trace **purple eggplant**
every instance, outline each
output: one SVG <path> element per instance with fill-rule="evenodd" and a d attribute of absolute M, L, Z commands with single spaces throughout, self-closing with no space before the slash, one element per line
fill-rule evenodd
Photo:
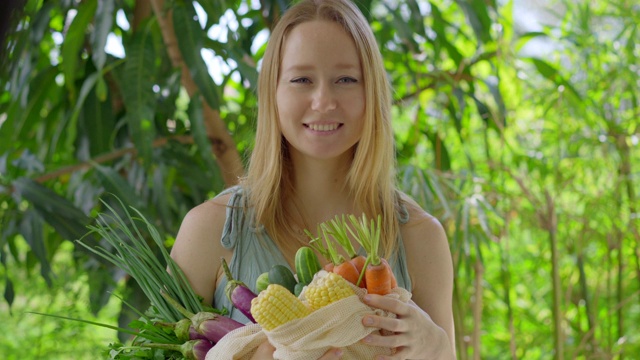
<path fill-rule="evenodd" d="M 193 325 L 193 321 L 189 318 L 185 318 L 173 323 L 157 321 L 154 322 L 154 326 L 168 329 L 172 330 L 175 334 L 179 341 L 184 342 L 191 340 L 196 340 L 200 339 L 205 340 L 209 340 L 207 337 L 197 332 Z"/>
<path fill-rule="evenodd" d="M 234 279 L 228 266 L 225 259 L 222 257 L 222 265 L 228 282 L 225 289 L 226 296 L 233 305 L 252 322 L 256 324 L 256 322 L 250 311 L 251 307 L 251 301 L 258 296 L 248 288 L 246 284 L 241 281 Z"/>
<path fill-rule="evenodd" d="M 161 295 L 177 310 L 191 322 L 191 326 L 186 328 L 186 335 L 184 334 L 185 330 L 178 336 L 182 337 L 187 336 L 192 339 L 198 337 L 194 334 L 191 334 L 191 327 L 198 333 L 204 336 L 209 341 L 216 343 L 228 333 L 245 325 L 226 316 L 211 312 L 203 311 L 193 314 L 182 306 L 174 299 L 162 291 Z"/>
<path fill-rule="evenodd" d="M 140 344 L 139 346 L 161 349 L 177 351 L 181 353 L 186 359 L 195 360 L 205 360 L 207 352 L 213 347 L 213 343 L 207 340 L 191 340 L 179 345 L 180 344 L 169 344 L 147 343 Z"/>

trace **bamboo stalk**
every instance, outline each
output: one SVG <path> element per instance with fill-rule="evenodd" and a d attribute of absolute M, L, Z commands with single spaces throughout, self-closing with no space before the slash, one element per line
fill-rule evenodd
<path fill-rule="evenodd" d="M 562 306 L 561 293 L 561 285 L 559 271 L 559 257 L 557 241 L 557 219 L 554 202 L 549 192 L 545 189 L 546 205 L 546 225 L 549 237 L 551 251 L 552 281 L 552 294 L 553 298 L 552 305 L 552 309 L 554 328 L 554 359 L 558 360 L 562 360 L 564 357 L 563 329 L 562 322 L 563 317 L 561 310 Z"/>
<path fill-rule="evenodd" d="M 483 287 L 482 285 L 484 277 L 484 267 L 478 255 L 476 258 L 474 269 L 475 269 L 475 279 L 474 283 L 475 293 L 475 298 L 473 304 L 473 316 L 474 320 L 473 329 L 473 337 L 472 335 L 473 343 L 472 345 L 473 349 L 473 360 L 481 360 L 481 336 L 482 326 L 481 328 L 482 320 L 483 296 Z"/>
<path fill-rule="evenodd" d="M 500 247 L 501 253 L 501 273 L 504 289 L 504 297 L 503 301 L 505 302 L 507 309 L 507 325 L 510 336 L 509 337 L 509 348 L 512 360 L 517 360 L 517 354 L 516 336 L 514 324 L 514 318 L 511 297 L 511 277 L 509 256 L 510 252 L 510 248 L 508 228 L 510 220 L 508 212 L 505 216 L 505 222 L 503 238 L 501 243 L 505 245 Z"/>
<path fill-rule="evenodd" d="M 465 340 L 465 314 L 464 310 L 466 307 L 460 301 L 466 297 L 462 297 L 459 280 L 461 274 L 459 270 L 460 255 L 460 251 L 456 249 L 452 251 L 453 268 L 455 273 L 454 276 L 454 283 L 452 304 L 455 327 L 455 343 L 458 360 L 468 360 L 467 347 Z"/>
<path fill-rule="evenodd" d="M 616 147 L 620 156 L 619 175 L 624 185 L 627 199 L 629 217 L 627 226 L 628 232 L 624 232 L 618 229 L 618 273 L 617 296 L 618 304 L 621 304 L 624 297 L 624 271 L 625 267 L 624 252 L 624 241 L 625 233 L 631 233 L 635 240 L 634 252 L 636 265 L 636 279 L 640 282 L 640 235 L 638 234 L 637 221 L 633 216 L 637 213 L 636 202 L 637 202 L 634 185 L 632 179 L 631 156 L 629 147 L 626 140 L 626 134 L 617 134 L 616 139 Z M 617 312 L 618 320 L 617 327 L 618 339 L 622 338 L 625 334 L 624 318 L 625 316 L 623 307 L 619 307 Z M 622 351 L 619 355 L 620 360 L 624 358 Z M 623 203 L 622 195 L 619 195 L 620 203 Z"/>

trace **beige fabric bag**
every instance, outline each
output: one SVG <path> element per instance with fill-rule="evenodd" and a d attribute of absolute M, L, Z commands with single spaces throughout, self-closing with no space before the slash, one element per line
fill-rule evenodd
<path fill-rule="evenodd" d="M 363 289 L 352 286 L 357 295 L 346 298 L 316 311 L 304 318 L 289 322 L 271 331 L 262 330 L 259 325 L 253 324 L 237 329 L 228 334 L 207 353 L 206 360 L 249 360 L 260 344 L 268 339 L 275 348 L 274 358 L 280 360 L 316 360 L 331 348 L 342 348 L 344 352 L 342 359 L 373 359 L 376 354 L 392 354 L 392 349 L 378 347 L 365 344 L 359 341 L 369 334 L 379 330 L 362 325 L 362 317 L 367 314 L 374 314 L 395 318 L 395 314 L 372 308 L 364 304 L 361 300 L 367 292 Z M 404 302 L 410 301 L 411 296 L 409 292 L 401 288 L 396 288 L 388 296 L 397 298 Z M 303 292 L 300 296 L 301 300 L 305 301 Z"/>

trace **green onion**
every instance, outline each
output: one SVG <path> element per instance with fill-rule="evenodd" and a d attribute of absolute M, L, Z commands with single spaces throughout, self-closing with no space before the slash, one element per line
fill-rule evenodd
<path fill-rule="evenodd" d="M 130 207 L 135 213 L 136 217 L 132 216 L 120 199 L 116 197 L 122 208 L 124 215 L 124 219 L 110 206 L 106 202 L 102 201 L 111 214 L 99 214 L 95 225 L 87 226 L 90 230 L 88 234 L 96 234 L 106 242 L 113 249 L 95 244 L 86 244 L 80 239 L 78 243 L 95 254 L 102 257 L 130 275 L 136 280 L 144 293 L 163 320 L 176 322 L 184 318 L 178 310 L 164 299 L 161 293 L 165 293 L 177 301 L 192 313 L 197 313 L 203 311 L 203 305 L 189 284 L 184 274 L 170 256 L 157 229 L 137 209 Z M 140 229 L 139 224 L 144 227 L 159 250 L 163 263 L 157 256 L 147 242 Z"/>

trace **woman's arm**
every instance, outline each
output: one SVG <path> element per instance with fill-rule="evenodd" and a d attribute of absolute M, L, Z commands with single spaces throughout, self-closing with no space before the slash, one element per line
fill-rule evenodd
<path fill-rule="evenodd" d="M 452 306 L 453 276 L 452 260 L 446 235 L 442 226 L 436 219 L 422 210 L 416 203 L 408 203 L 410 222 L 402 226 L 401 232 L 406 252 L 407 265 L 412 281 L 412 300 L 408 304 L 382 296 L 371 295 L 367 303 L 374 307 L 389 311 L 397 315 L 397 319 L 386 318 L 375 316 L 366 316 L 363 320 L 363 325 L 386 329 L 395 334 L 386 336 L 371 335 L 363 340 L 371 345 L 397 348 L 397 354 L 384 359 L 455 359 L 454 328 Z"/>
<path fill-rule="evenodd" d="M 193 208 L 184 218 L 172 249 L 171 256 L 185 274 L 196 294 L 202 296 L 205 303 L 213 305 L 213 296 L 219 279 L 223 274 L 221 267 L 221 257 L 225 257 L 226 261 L 230 262 L 232 252 L 224 248 L 221 243 L 221 238 L 226 216 L 226 205 L 230 195 L 225 195 L 206 202 Z"/>
<path fill-rule="evenodd" d="M 455 345 L 454 324 L 452 308 L 453 282 L 453 271 L 452 258 L 446 234 L 442 226 L 438 220 L 422 210 L 417 206 L 410 214 L 410 223 L 406 225 L 403 234 L 404 243 L 407 256 L 408 269 L 412 282 L 412 299 L 414 303 L 428 314 L 436 325 L 443 329 L 447 336 L 453 353 L 455 353 Z"/>

